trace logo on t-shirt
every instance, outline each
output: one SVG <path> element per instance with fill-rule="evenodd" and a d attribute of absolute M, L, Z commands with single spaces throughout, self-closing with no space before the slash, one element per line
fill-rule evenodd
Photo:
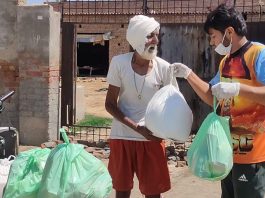
<path fill-rule="evenodd" d="M 243 174 L 237 179 L 240 181 L 244 182 L 248 182 L 247 178 L 246 178 L 245 174 Z"/>

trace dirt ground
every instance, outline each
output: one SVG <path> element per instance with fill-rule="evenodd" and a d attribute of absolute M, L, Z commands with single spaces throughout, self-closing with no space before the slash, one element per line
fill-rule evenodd
<path fill-rule="evenodd" d="M 163 194 L 163 198 L 219 198 L 221 193 L 220 192 L 220 182 L 213 182 L 207 181 L 197 178 L 191 174 L 187 167 L 175 167 L 175 165 L 169 164 L 169 168 L 172 186 L 171 190 Z M 86 113 L 103 117 L 111 117 L 111 115 L 107 113 L 104 107 L 104 103 L 108 85 L 105 78 L 93 77 L 89 78 L 80 78 L 77 83 L 77 85 L 85 86 L 84 87 L 85 102 L 86 108 Z M 141 198 L 143 197 L 138 189 L 138 182 L 135 177 L 134 188 L 132 191 L 131 198 Z M 114 198 L 115 194 L 113 190 L 110 198 Z M 108 164 L 108 160 L 103 160 L 106 165 Z"/>
<path fill-rule="evenodd" d="M 104 104 L 108 86 L 108 83 L 106 82 L 106 78 L 96 77 L 91 77 L 87 78 L 79 78 L 77 81 L 77 85 L 80 85 L 84 87 L 85 105 L 86 113 L 98 116 L 103 117 L 111 118 L 111 115 L 107 112 L 106 112 Z"/>

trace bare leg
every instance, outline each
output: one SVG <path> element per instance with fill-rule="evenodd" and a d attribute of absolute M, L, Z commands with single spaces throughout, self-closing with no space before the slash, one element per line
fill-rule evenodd
<path fill-rule="evenodd" d="M 146 195 L 145 198 L 161 198 L 161 195 L 159 194 L 155 195 Z"/>
<path fill-rule="evenodd" d="M 116 191 L 116 198 L 129 198 L 130 196 L 131 191 Z"/>

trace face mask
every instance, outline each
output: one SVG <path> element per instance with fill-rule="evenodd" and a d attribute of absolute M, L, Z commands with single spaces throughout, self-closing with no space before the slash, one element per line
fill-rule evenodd
<path fill-rule="evenodd" d="M 230 43 L 226 48 L 223 44 L 224 39 L 226 34 L 226 31 L 224 35 L 221 43 L 217 45 L 217 47 L 215 49 L 216 52 L 221 55 L 225 55 L 230 54 L 232 45 L 232 37 Z"/>
<path fill-rule="evenodd" d="M 142 58 L 147 60 L 151 60 L 155 58 L 157 54 L 157 45 L 151 45 L 147 47 L 142 54 L 140 54 Z"/>

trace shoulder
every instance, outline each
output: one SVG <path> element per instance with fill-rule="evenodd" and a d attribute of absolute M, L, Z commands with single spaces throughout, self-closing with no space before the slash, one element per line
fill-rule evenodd
<path fill-rule="evenodd" d="M 120 63 L 127 62 L 128 62 L 132 56 L 132 52 L 128 53 L 127 53 L 114 56 L 113 57 L 111 62 L 116 62 L 114 63 L 118 62 L 122 62 Z"/>
<path fill-rule="evenodd" d="M 247 58 L 250 60 L 254 60 L 256 63 L 259 62 L 260 58 L 262 60 L 264 60 L 265 54 L 265 45 L 261 43 L 255 42 L 251 42 L 251 44 L 252 44 L 250 48 L 246 51 L 245 56 Z"/>
<path fill-rule="evenodd" d="M 253 42 L 253 47 L 254 45 L 256 49 L 257 48 L 258 53 L 263 55 L 264 57 L 265 53 L 265 45 L 257 42 Z"/>
<path fill-rule="evenodd" d="M 255 72 L 257 80 L 263 84 L 264 86 L 265 84 L 265 45 L 256 42 L 252 42 L 253 46 L 251 47 L 253 47 L 252 52 L 253 50 L 253 57 L 255 68 Z"/>
<path fill-rule="evenodd" d="M 156 57 L 155 60 L 156 61 L 158 66 L 163 67 L 169 67 L 170 63 L 163 59 L 159 57 Z"/>
<path fill-rule="evenodd" d="M 261 43 L 257 42 L 251 42 L 254 47 L 261 48 L 265 48 L 265 45 Z"/>
<path fill-rule="evenodd" d="M 110 69 L 114 69 L 114 68 L 120 71 L 125 69 L 129 67 L 130 65 L 130 63 L 132 56 L 133 53 L 125 53 L 127 54 L 122 54 L 114 56 L 111 61 L 110 64 Z"/>
<path fill-rule="evenodd" d="M 257 42 L 251 42 L 252 46 L 250 47 L 248 51 L 251 53 L 251 52 L 258 55 L 260 52 L 264 51 L 265 47 L 265 45 L 261 43 Z"/>

